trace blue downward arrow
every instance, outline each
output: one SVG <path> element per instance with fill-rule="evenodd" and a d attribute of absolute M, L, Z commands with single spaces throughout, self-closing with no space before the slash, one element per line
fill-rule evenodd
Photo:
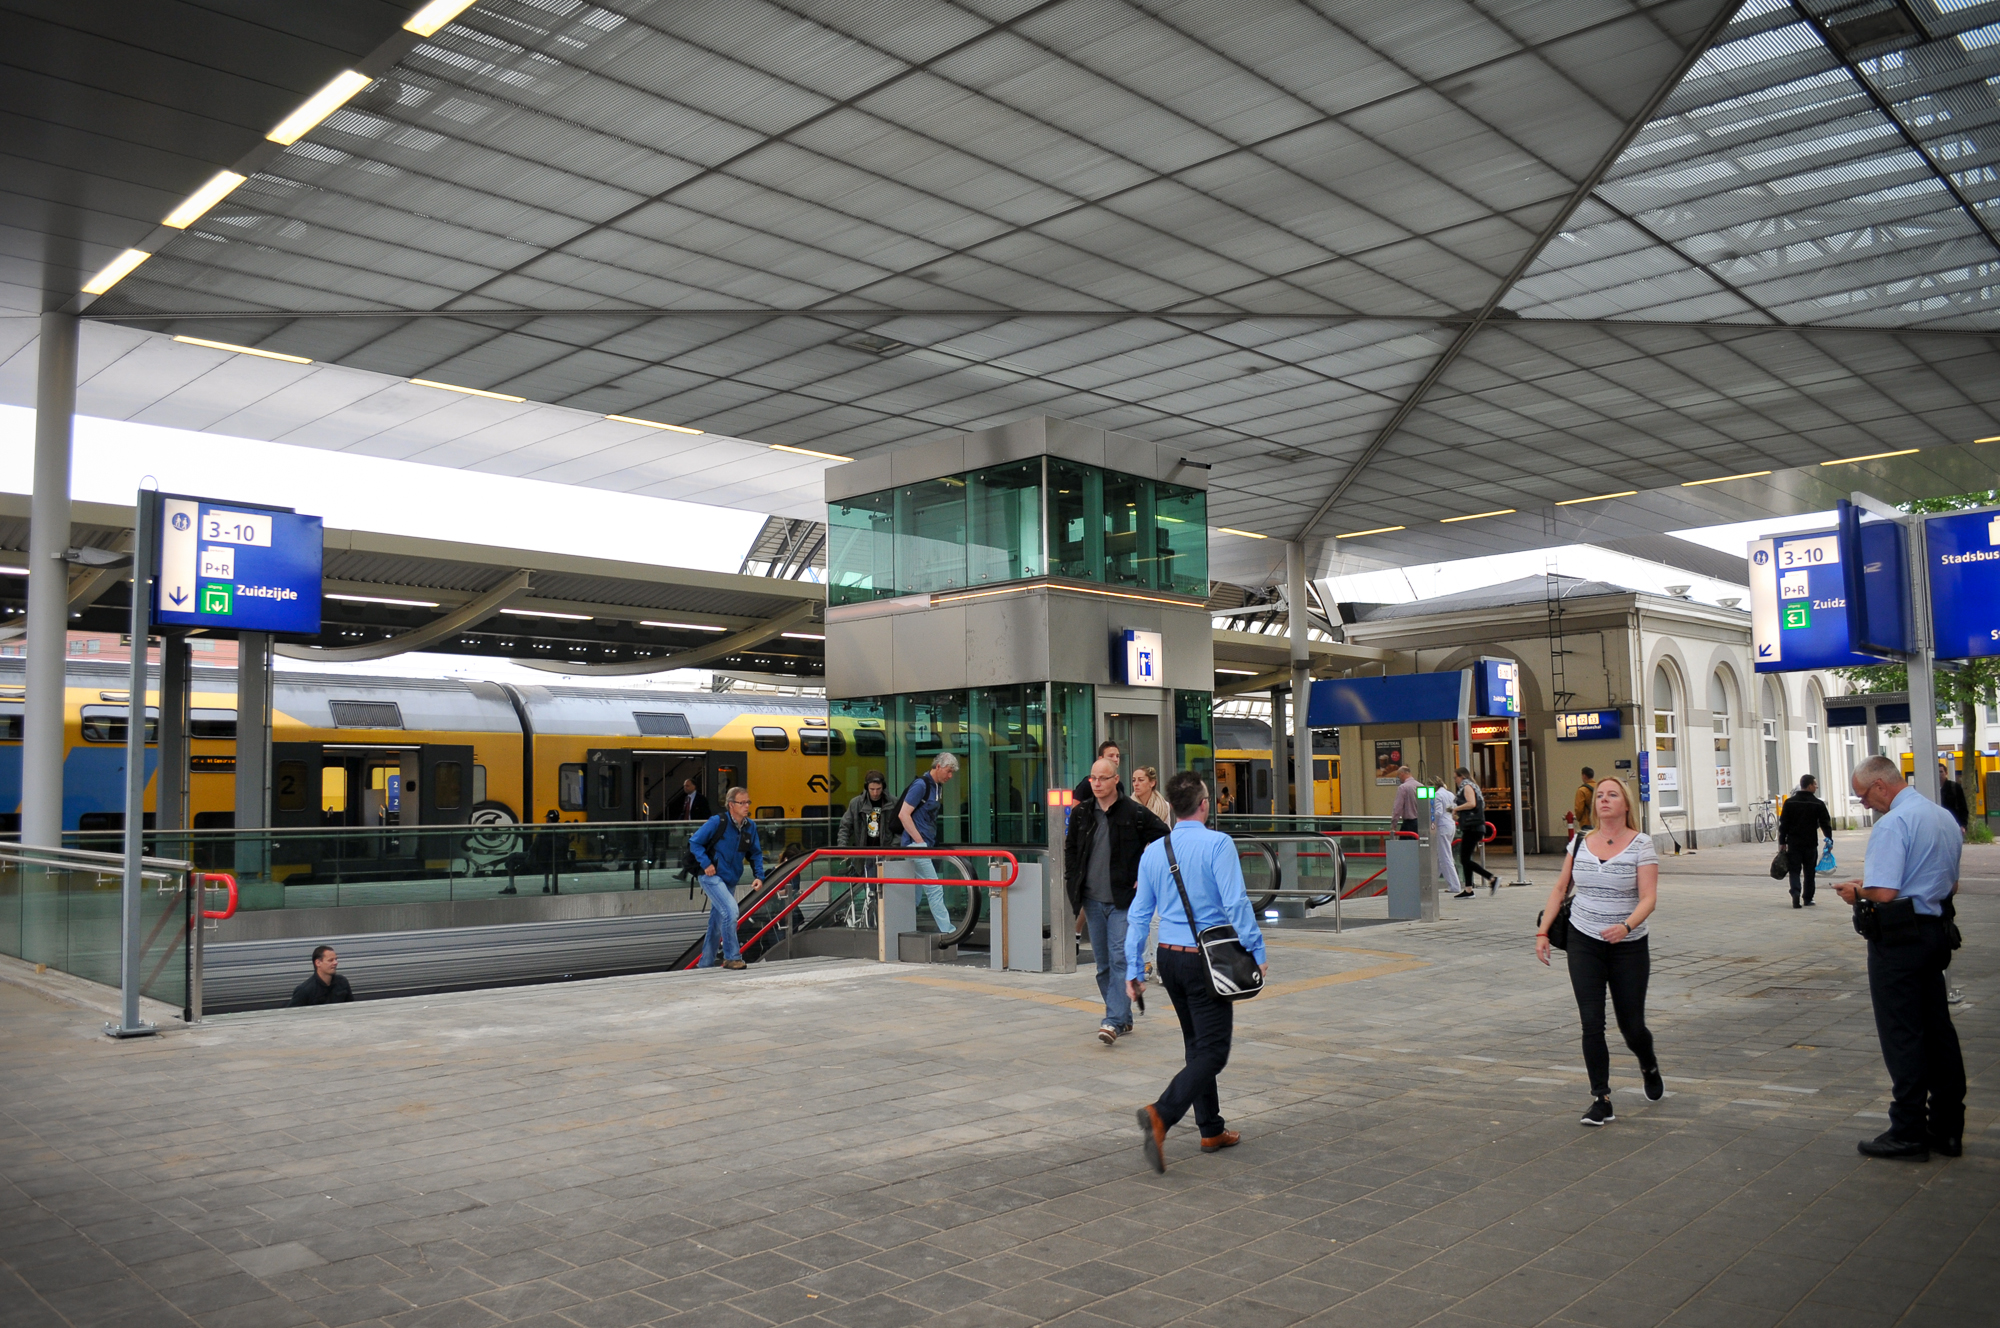
<path fill-rule="evenodd" d="M 188 598 L 184 591 L 177 589 L 169 597 L 172 603 L 179 605 Z"/>
<path fill-rule="evenodd" d="M 1766 658 L 1770 657 L 1771 649 L 1770 645 L 1760 645 L 1758 648 L 1758 654 L 1760 658 Z"/>

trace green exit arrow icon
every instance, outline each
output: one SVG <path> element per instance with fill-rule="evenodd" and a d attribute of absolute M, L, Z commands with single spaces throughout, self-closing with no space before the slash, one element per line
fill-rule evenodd
<path fill-rule="evenodd" d="M 1783 606 L 1782 627 L 1786 629 L 1810 628 L 1811 624 L 1810 606 L 1808 602 L 1803 601 Z"/>

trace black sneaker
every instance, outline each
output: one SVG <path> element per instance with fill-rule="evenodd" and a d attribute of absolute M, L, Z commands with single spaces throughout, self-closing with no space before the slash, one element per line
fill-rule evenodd
<path fill-rule="evenodd" d="M 1890 1132 L 1885 1132 L 1875 1139 L 1858 1141 L 1857 1149 L 1864 1156 L 1887 1159 L 1927 1162 L 1930 1156 L 1930 1147 L 1926 1138 L 1902 1139 Z"/>
<path fill-rule="evenodd" d="M 1580 1123 L 1586 1126 L 1601 1126 L 1616 1120 L 1611 1100 L 1607 1098 L 1595 1098 L 1590 1106 L 1580 1119 Z"/>
<path fill-rule="evenodd" d="M 1655 1067 L 1641 1070 L 1645 1097 L 1651 1101 L 1660 1101 L 1665 1093 L 1663 1078 L 1659 1069 Z"/>
<path fill-rule="evenodd" d="M 1958 1135 L 1942 1136 L 1933 1134 L 1928 1137 L 1928 1145 L 1931 1150 L 1946 1157 L 1955 1158 L 1962 1156 L 1962 1137 Z"/>

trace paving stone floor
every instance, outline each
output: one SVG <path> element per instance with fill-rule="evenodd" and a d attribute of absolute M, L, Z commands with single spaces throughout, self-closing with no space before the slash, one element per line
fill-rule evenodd
<path fill-rule="evenodd" d="M 1839 903 L 1796 912 L 1762 871 L 1769 847 L 1735 846 L 1667 862 L 1649 1007 L 1671 1095 L 1646 1103 L 1629 1057 L 1615 1047 L 1619 1120 L 1601 1131 L 1577 1125 L 1587 1098 L 1566 976 L 1534 964 L 1527 939 L 1546 884 L 1450 904 L 1445 922 L 1274 934 L 1272 990 L 1242 1009 L 1223 1103 L 1244 1144 L 1203 1157 L 1185 1127 L 1171 1136 L 1165 1176 L 1143 1169 L 1132 1116 L 1179 1064 L 1165 995 L 1115 1049 L 1096 1044 L 1092 979 L 814 960 L 736 974 L 655 976 L 221 1018 L 147 1042 L 114 1044 L 96 1033 L 102 1018 L 13 973 L 0 991 L 0 1324 L 529 1326 L 756 1325 L 1321 1325 L 1992 1325 L 2000 1291 L 2000 849 L 1969 854 L 1955 1015 L 1973 1080 L 1965 1157 L 1921 1166 L 1860 1159 L 1853 1141 L 1882 1130 L 1886 1087 L 1865 990 L 1862 949 Z M 1842 858 L 1859 862 L 1860 836 L 1841 836 Z"/>

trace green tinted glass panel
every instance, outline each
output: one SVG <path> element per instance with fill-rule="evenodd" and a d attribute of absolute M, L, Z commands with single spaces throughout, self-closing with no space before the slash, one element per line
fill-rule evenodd
<path fill-rule="evenodd" d="M 1103 471 L 1050 457 L 1047 462 L 1048 477 L 1049 549 L 1052 575 L 1092 581 L 1102 580 L 1104 551 L 1103 526 Z"/>
<path fill-rule="evenodd" d="M 833 761 L 834 773 L 841 781 L 839 811 L 860 787 L 867 768 L 885 769 L 893 796 L 901 797 L 918 775 L 928 770 L 938 751 L 949 751 L 960 759 L 959 774 L 943 786 L 940 840 L 943 844 L 1039 844 L 1046 841 L 1046 790 L 1043 685 L 1029 684 L 986 689 L 830 700 L 830 722 L 838 729 L 886 735 L 886 756 L 865 761 Z M 1084 689 L 1086 723 L 1089 689 Z"/>
<path fill-rule="evenodd" d="M 828 601 L 835 605 L 865 601 L 897 593 L 894 587 L 893 492 L 858 497 L 828 506 Z"/>
<path fill-rule="evenodd" d="M 1175 729 L 1175 770 L 1193 770 L 1212 780 L 1214 771 L 1214 749 L 1212 727 L 1212 693 L 1205 691 L 1176 690 L 1174 694 Z"/>
<path fill-rule="evenodd" d="M 1136 587 L 1151 587 L 1156 560 L 1153 536 L 1153 482 L 1117 472 L 1102 472 L 1103 573 L 1101 579 L 1108 584 Z"/>
<path fill-rule="evenodd" d="M 971 473 L 966 478 L 970 525 L 968 576 L 971 584 L 988 584 L 1041 575 L 1041 458 Z"/>
<path fill-rule="evenodd" d="M 967 584 L 967 521 L 965 480 L 945 478 L 904 486 L 896 490 L 895 519 L 896 581 L 898 594 L 920 593 L 962 588 Z"/>
<path fill-rule="evenodd" d="M 1149 583 L 1160 589 L 1205 598 L 1208 594 L 1206 492 L 1160 481 L 1155 486 L 1155 523 L 1156 579 Z"/>

